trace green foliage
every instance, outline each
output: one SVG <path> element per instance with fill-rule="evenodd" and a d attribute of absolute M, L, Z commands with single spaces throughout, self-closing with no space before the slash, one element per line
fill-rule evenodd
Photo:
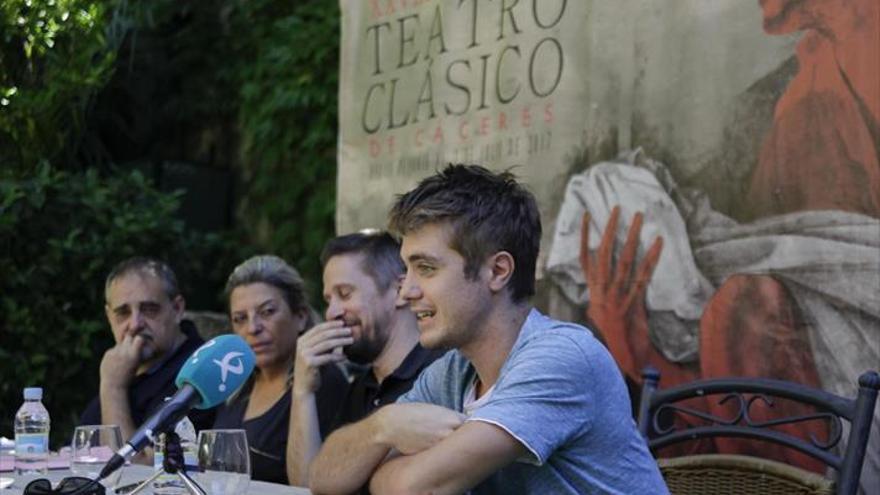
<path fill-rule="evenodd" d="M 107 33 L 120 33 L 120 30 L 108 30 L 108 19 L 115 10 L 115 2 L 88 0 L 9 0 L 0 3 L 0 159 L 5 175 L 33 171 L 38 163 L 52 162 L 64 152 L 72 152 L 83 129 L 85 111 L 94 92 L 103 86 L 111 73 L 115 54 L 114 40 L 107 40 Z"/>
<path fill-rule="evenodd" d="M 153 160 L 169 159 L 206 164 L 234 170 L 238 179 L 236 218 L 243 237 L 258 250 L 278 254 L 297 266 L 308 280 L 320 280 L 318 257 L 322 245 L 334 232 L 338 65 L 340 19 L 337 2 L 322 0 L 290 1 L 272 0 L 159 0 L 132 4 L 129 14 L 134 18 L 131 39 L 120 52 L 115 75 L 99 100 L 100 113 L 107 122 L 95 127 L 123 129 L 107 147 L 114 150 L 117 162 L 131 161 L 148 153 Z"/>
<path fill-rule="evenodd" d="M 246 224 L 269 250 L 280 254 L 298 267 L 307 279 L 319 286 L 320 277 L 319 254 L 324 242 L 334 234 L 339 33 L 340 29 L 338 3 L 322 0 L 290 3 L 295 5 L 280 13 L 272 9 L 279 3 L 264 0 L 241 4 L 238 19 L 242 31 L 250 30 L 251 39 L 239 48 L 252 54 L 240 68 L 241 91 L 240 124 L 245 185 L 241 211 Z"/>
<path fill-rule="evenodd" d="M 45 401 L 53 419 L 53 445 L 67 442 L 74 423 L 85 404 L 97 390 L 97 368 L 104 350 L 112 345 L 112 338 L 103 313 L 103 280 L 115 263 L 129 256 L 146 253 L 167 260 L 177 272 L 185 294 L 188 282 L 203 277 L 219 287 L 226 270 L 215 270 L 216 264 L 230 258 L 224 254 L 227 243 L 217 235 L 206 235 L 188 231 L 181 220 L 174 219 L 181 193 L 161 194 L 138 172 L 115 174 L 104 178 L 93 170 L 73 174 L 42 165 L 31 179 L 0 181 L 0 288 L 0 331 L 2 335 L 0 348 L 0 418 L 10 421 L 21 402 L 21 389 L 29 385 L 47 386 Z"/>
<path fill-rule="evenodd" d="M 176 270 L 186 295 L 193 288 L 216 295 L 232 267 L 248 255 L 263 251 L 278 254 L 297 266 L 316 293 L 320 290 L 319 250 L 334 231 L 339 2 L 323 0 L 155 0 L 129 3 L 125 0 L 7 0 L 0 3 L 0 341 L 0 434 L 11 434 L 11 416 L 21 402 L 21 387 L 43 383 L 53 422 L 52 447 L 68 442 L 74 419 L 97 389 L 99 361 L 112 339 L 103 314 L 103 277 L 114 263 L 129 255 L 144 254 L 166 259 Z M 208 235 L 187 228 L 178 211 L 184 192 L 162 193 L 148 179 L 117 164 L 136 163 L 149 167 L 167 160 L 233 170 L 237 176 L 236 229 Z M 190 308 L 222 310 L 222 300 L 209 298 Z"/>

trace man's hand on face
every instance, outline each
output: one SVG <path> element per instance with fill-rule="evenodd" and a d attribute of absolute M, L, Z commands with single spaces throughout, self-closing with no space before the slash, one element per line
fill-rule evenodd
<path fill-rule="evenodd" d="M 341 320 L 333 320 L 316 325 L 298 338 L 294 370 L 293 390 L 295 395 L 302 395 L 316 392 L 320 387 L 320 367 L 330 363 L 343 362 L 346 356 L 341 352 L 341 348 L 354 342 L 350 329 Z"/>
<path fill-rule="evenodd" d="M 464 423 L 466 416 L 453 410 L 431 404 L 417 403 L 404 403 L 385 406 L 376 412 L 380 427 L 380 441 L 388 444 L 404 455 L 416 454 L 433 446 L 445 438 Z"/>
<path fill-rule="evenodd" d="M 100 365 L 100 374 L 102 386 L 121 388 L 126 388 L 134 377 L 138 368 L 144 359 L 145 337 L 127 333 L 120 342 L 105 352 Z"/>

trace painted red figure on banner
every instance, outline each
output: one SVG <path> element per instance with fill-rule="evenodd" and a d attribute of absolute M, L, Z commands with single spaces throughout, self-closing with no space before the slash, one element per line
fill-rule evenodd
<path fill-rule="evenodd" d="M 776 104 L 773 125 L 764 140 L 745 200 L 755 218 L 809 210 L 839 210 L 880 217 L 880 60 L 880 3 L 876 0 L 761 0 L 765 33 L 776 35 L 805 31 L 797 47 L 798 72 Z M 726 376 L 772 377 L 818 387 L 820 383 L 804 323 L 794 302 L 782 284 L 770 275 L 733 275 L 720 286 L 705 307 L 699 325 L 699 362 L 684 364 L 668 361 L 648 339 L 648 315 L 645 305 L 645 292 L 663 247 L 659 237 L 640 261 L 635 258 L 643 218 L 637 214 L 631 221 L 628 238 L 616 263 L 613 259 L 614 237 L 620 217 L 616 207 L 605 228 L 598 252 L 588 253 L 589 216 L 583 218 L 581 264 L 591 296 L 587 315 L 602 334 L 624 373 L 638 384 L 642 368 L 649 364 L 661 370 L 663 387 L 698 379 Z M 759 454 L 821 472 L 822 464 L 804 455 L 767 444 L 719 438 L 688 446 L 689 451 Z M 715 402 L 708 407 L 721 417 L 731 417 L 731 412 Z M 800 413 L 797 407 L 780 403 L 774 408 L 781 413 Z M 804 427 L 788 425 L 792 433 Z"/>

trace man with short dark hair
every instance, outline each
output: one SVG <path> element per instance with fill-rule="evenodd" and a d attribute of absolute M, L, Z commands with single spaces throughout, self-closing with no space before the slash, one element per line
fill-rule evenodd
<path fill-rule="evenodd" d="M 387 232 L 365 231 L 334 238 L 327 242 L 320 257 L 323 267 L 323 292 L 326 303 L 326 322 L 317 325 L 298 339 L 293 385 L 287 457 L 288 478 L 293 485 L 308 485 L 308 465 L 321 447 L 321 437 L 317 422 L 315 395 L 320 386 L 318 368 L 345 359 L 370 368 L 355 376 L 332 426 L 335 429 L 365 417 L 378 407 L 394 402 L 398 397 L 409 390 L 419 373 L 439 356 L 440 352 L 421 348 L 415 316 L 397 295 L 405 270 L 401 259 L 399 243 Z"/>
<path fill-rule="evenodd" d="M 454 165 L 425 180 L 397 200 L 390 214 L 391 229 L 403 235 L 401 254 L 408 270 L 401 291 L 417 318 L 422 346 L 455 349 L 424 370 L 409 393 L 371 415 L 330 435 L 311 467 L 311 489 L 316 493 L 345 493 L 369 480 L 372 493 L 554 493 L 666 494 L 667 490 L 655 462 L 634 423 L 624 381 L 609 353 L 584 327 L 547 318 L 532 307 L 529 298 L 533 295 L 541 226 L 535 199 L 508 173 L 495 174 L 481 167 Z"/>
<path fill-rule="evenodd" d="M 124 440 L 130 437 L 139 425 L 161 406 L 165 398 L 173 395 L 177 391 L 173 380 L 189 355 L 203 343 L 192 323 L 182 319 L 185 306 L 185 301 L 179 290 L 176 277 L 170 267 L 161 261 L 140 257 L 134 257 L 121 262 L 112 269 L 105 282 L 105 311 L 116 344 L 105 352 L 100 365 L 100 392 L 87 406 L 80 419 L 80 424 L 114 424 L 119 426 Z M 213 411 L 193 410 L 189 416 L 197 429 L 210 428 L 213 422 Z"/>

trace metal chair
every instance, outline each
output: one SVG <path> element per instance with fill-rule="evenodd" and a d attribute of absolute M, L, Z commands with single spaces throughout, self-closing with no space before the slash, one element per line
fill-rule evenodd
<path fill-rule="evenodd" d="M 662 390 L 658 390 L 659 372 L 649 366 L 643 372 L 644 381 L 639 408 L 638 426 L 652 451 L 682 442 L 713 437 L 737 437 L 777 443 L 796 450 L 819 460 L 836 471 L 834 476 L 827 478 L 794 466 L 771 460 L 748 456 L 716 454 L 697 455 L 657 460 L 672 495 L 693 494 L 705 495 L 734 493 L 787 494 L 826 494 L 853 495 L 857 492 L 880 382 L 880 374 L 871 370 L 860 376 L 858 396 L 850 399 L 792 382 L 758 378 L 731 378 L 700 380 Z M 754 421 L 749 412 L 757 400 L 772 409 L 775 397 L 813 406 L 816 413 Z M 825 421 L 829 428 L 829 439 L 821 440 L 812 435 L 808 440 L 771 428 L 780 425 L 798 423 L 806 421 Z M 699 398 L 733 404 L 739 409 L 733 417 L 721 417 L 680 402 Z M 850 430 L 845 449 L 838 448 L 843 436 L 842 420 L 849 422 Z M 677 417 L 694 421 L 692 425 L 673 420 Z"/>

